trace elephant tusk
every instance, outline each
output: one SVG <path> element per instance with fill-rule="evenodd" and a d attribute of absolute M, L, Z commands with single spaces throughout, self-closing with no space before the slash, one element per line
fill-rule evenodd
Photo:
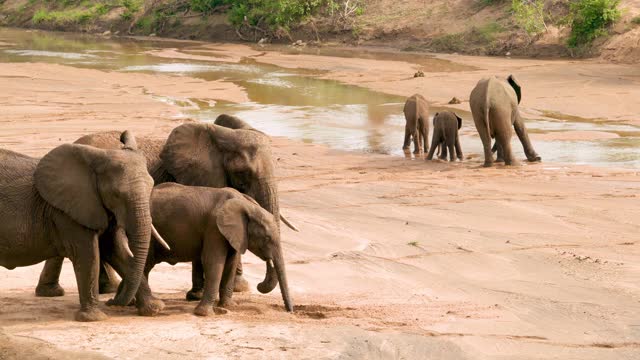
<path fill-rule="evenodd" d="M 123 243 L 124 249 L 129 257 L 132 258 L 134 258 L 134 255 L 131 250 L 127 242 L 126 241 Z"/>
<path fill-rule="evenodd" d="M 281 219 L 283 223 L 285 223 L 288 227 L 297 232 L 299 232 L 298 228 L 296 227 L 292 224 L 281 214 L 280 215 L 280 219 Z"/>
<path fill-rule="evenodd" d="M 266 262 L 268 262 L 268 264 L 271 268 L 275 268 L 274 264 L 272 259 L 270 259 Z"/>
<path fill-rule="evenodd" d="M 156 228 L 151 223 L 151 228 L 153 236 L 163 247 L 169 251 L 171 251 L 171 249 L 167 242 L 166 242 L 158 232 Z"/>

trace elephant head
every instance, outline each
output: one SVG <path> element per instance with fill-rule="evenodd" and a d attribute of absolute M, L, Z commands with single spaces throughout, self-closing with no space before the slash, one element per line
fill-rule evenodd
<path fill-rule="evenodd" d="M 178 183 L 194 186 L 223 187 L 231 187 L 253 198 L 265 209 L 275 216 L 279 228 L 279 218 L 293 229 L 298 230 L 281 217 L 280 213 L 277 187 L 269 137 L 263 133 L 254 129 L 240 119 L 226 115 L 220 115 L 214 124 L 190 123 L 179 126 L 170 134 L 160 155 L 167 172 L 173 176 Z"/>
<path fill-rule="evenodd" d="M 137 147 L 134 137 L 128 132 L 124 132 L 121 137 L 123 148 L 119 150 L 105 150 L 86 145 L 74 144 L 61 145 L 42 158 L 37 167 L 34 177 L 36 187 L 42 198 L 52 206 L 60 210 L 80 225 L 102 234 L 112 220 L 118 228 L 122 228 L 127 236 L 130 250 L 134 256 L 124 280 L 124 286 L 120 296 L 113 301 L 117 305 L 126 305 L 132 300 L 139 286 L 147 256 L 152 230 L 152 226 L 149 201 L 153 185 L 153 181 L 147 171 L 145 158 L 137 152 Z"/>
<path fill-rule="evenodd" d="M 247 249 L 267 263 L 267 269 L 265 280 L 258 285 L 258 290 L 263 293 L 269 292 L 279 283 L 283 300 L 287 311 L 293 311 L 293 304 L 289 292 L 279 230 L 275 217 L 250 198 L 246 197 L 244 199 L 234 198 L 226 201 L 219 209 L 216 215 L 216 222 L 219 230 L 233 248 L 240 253 L 244 253 Z"/>

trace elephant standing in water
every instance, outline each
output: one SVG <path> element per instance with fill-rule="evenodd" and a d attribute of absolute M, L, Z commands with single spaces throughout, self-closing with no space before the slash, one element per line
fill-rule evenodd
<path fill-rule="evenodd" d="M 157 185 L 166 182 L 175 182 L 186 185 L 218 188 L 223 187 L 231 187 L 254 198 L 262 207 L 273 214 L 279 227 L 279 219 L 296 231 L 280 214 L 278 193 L 269 137 L 233 116 L 219 115 L 214 124 L 188 123 L 176 127 L 166 141 L 142 138 L 138 139 L 140 149 L 147 159 L 148 170 Z M 62 264 L 62 259 L 50 259 L 42 272 L 36 294 L 40 296 L 61 296 L 65 291 L 57 284 Z M 115 131 L 84 136 L 75 142 L 108 149 L 120 147 Z M 204 283 L 202 264 L 196 260 L 193 264 L 193 287 L 187 294 L 187 300 L 196 300 L 200 299 Z M 242 277 L 242 268 L 239 262 L 235 285 L 237 290 L 248 290 L 248 284 Z M 109 281 L 104 281 L 104 275 L 101 280 L 103 290 L 107 290 Z M 107 279 L 115 279 L 115 275 L 111 272 Z"/>
<path fill-rule="evenodd" d="M 122 150 L 104 150 L 84 145 L 66 144 L 53 149 L 40 160 L 6 150 L 0 150 L 0 247 L 0 265 L 10 269 L 20 266 L 29 266 L 50 258 L 59 257 L 69 257 L 73 264 L 79 292 L 80 308 L 75 317 L 79 321 L 97 321 L 106 319 L 106 315 L 98 308 L 99 236 L 111 223 L 123 233 L 124 242 L 133 258 L 123 270 L 124 274 L 122 290 L 112 302 L 117 305 L 126 305 L 132 300 L 138 289 L 142 277 L 152 231 L 152 226 L 149 202 L 154 180 L 148 174 L 145 158 L 136 151 L 135 139 L 126 131 L 122 136 Z"/>
<path fill-rule="evenodd" d="M 195 310 L 195 315 L 206 316 L 211 315 L 217 294 L 220 298 L 218 306 L 223 307 L 230 305 L 237 263 L 241 256 L 247 249 L 267 263 L 267 268 L 264 281 L 258 285 L 258 290 L 263 293 L 271 292 L 279 282 L 282 295 L 287 311 L 293 311 L 293 304 L 289 292 L 284 259 L 277 222 L 273 215 L 261 207 L 251 198 L 231 188 L 215 188 L 186 186 L 173 183 L 165 183 L 154 188 L 151 199 L 151 212 L 154 224 L 170 246 L 171 250 L 152 245 L 149 250 L 145 272 L 136 299 L 139 315 L 154 316 L 162 301 L 153 297 L 146 278 L 154 265 L 164 261 L 173 264 L 180 262 L 190 262 L 196 259 L 201 259 L 205 275 L 205 284 L 202 298 Z M 123 246 L 118 246 L 117 242 L 123 242 L 121 237 L 115 236 L 111 251 L 105 251 L 106 259 L 119 273 L 125 268 L 129 260 Z"/>
<path fill-rule="evenodd" d="M 449 111 L 444 111 L 435 114 L 433 121 L 433 135 L 431 147 L 426 160 L 431 160 L 437 148 L 441 148 L 440 157 L 442 160 L 446 159 L 448 149 L 450 161 L 455 161 L 456 156 L 461 162 L 464 157 L 461 148 L 458 131 L 462 125 L 462 119 L 454 113 Z"/>
<path fill-rule="evenodd" d="M 498 154 L 498 159 L 503 158 L 506 165 L 513 165 L 515 161 L 511 148 L 512 126 L 521 142 L 528 160 L 532 162 L 541 160 L 540 156 L 536 153 L 529 139 L 525 125 L 518 108 L 522 96 L 521 87 L 513 75 L 509 75 L 506 82 L 494 77 L 481 79 L 471 93 L 470 98 L 470 105 L 475 125 L 483 144 L 485 160 L 484 167 L 492 167 L 493 161 L 491 139 L 495 137 Z"/>
<path fill-rule="evenodd" d="M 422 95 L 414 94 L 406 100 L 403 110 L 406 122 L 405 129 L 405 136 L 402 150 L 409 151 L 410 149 L 411 140 L 413 139 L 414 147 L 414 154 L 418 154 L 424 150 L 425 152 L 429 147 L 428 137 L 429 131 L 429 124 L 428 113 L 429 107 L 427 101 Z"/>

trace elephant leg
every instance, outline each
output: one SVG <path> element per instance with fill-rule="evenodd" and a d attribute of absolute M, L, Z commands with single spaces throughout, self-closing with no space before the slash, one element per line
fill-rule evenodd
<path fill-rule="evenodd" d="M 249 290 L 249 284 L 247 280 L 243 277 L 243 268 L 240 255 L 238 255 L 238 259 L 236 269 L 234 284 L 234 292 L 248 292 Z"/>
<path fill-rule="evenodd" d="M 483 145 L 485 161 L 483 167 L 491 167 L 493 164 L 493 155 L 491 149 L 491 137 L 487 129 L 478 128 L 478 132 L 481 139 Z"/>
<path fill-rule="evenodd" d="M 446 160 L 448 151 L 447 147 L 445 142 L 442 141 L 442 137 L 439 141 L 440 147 L 441 148 L 440 155 L 439 159 L 444 160 Z"/>
<path fill-rule="evenodd" d="M 496 160 L 496 162 L 504 162 L 504 152 L 502 147 L 497 140 L 494 146 L 494 147 L 496 150 L 497 155 Z"/>
<path fill-rule="evenodd" d="M 406 126 L 405 131 L 405 136 L 403 146 L 403 150 L 410 150 L 411 134 L 410 130 Z"/>
<path fill-rule="evenodd" d="M 80 309 L 75 316 L 75 320 L 84 322 L 105 320 L 107 317 L 98 307 L 98 302 L 99 296 L 98 292 L 99 252 L 98 236 L 95 234 L 86 234 L 81 237 L 90 237 L 90 239 L 82 239 L 79 235 L 75 242 L 74 247 L 70 253 L 73 254 L 71 260 L 73 264 L 75 274 L 79 293 L 80 305 Z M 88 232 L 86 229 L 82 232 Z"/>
<path fill-rule="evenodd" d="M 448 139 L 447 141 L 447 145 L 449 153 L 449 156 L 450 162 L 454 162 L 456 157 L 455 148 L 455 141 L 452 139 Z"/>
<path fill-rule="evenodd" d="M 192 289 L 187 292 L 186 297 L 187 301 L 196 301 L 201 299 L 204 285 L 204 272 L 202 263 L 201 259 L 197 259 L 192 262 Z"/>
<path fill-rule="evenodd" d="M 240 256 L 235 250 L 231 250 L 228 255 L 225 264 L 222 276 L 221 281 L 219 292 L 219 298 L 218 307 L 227 307 L 233 305 L 232 297 L 234 290 L 234 286 L 237 269 Z"/>
<path fill-rule="evenodd" d="M 528 133 L 525 125 L 519 114 L 517 114 L 514 123 L 514 128 L 517 135 L 519 139 L 523 146 L 525 154 L 527 157 L 528 161 L 532 162 L 541 161 L 541 157 L 537 154 L 532 145 L 528 136 Z"/>
<path fill-rule="evenodd" d="M 435 130 L 432 139 L 431 147 L 427 156 L 427 160 L 432 160 L 433 156 L 436 151 L 436 149 L 439 149 L 440 147 L 440 143 L 435 132 Z"/>
<path fill-rule="evenodd" d="M 413 138 L 414 145 L 414 149 L 413 153 L 415 154 L 419 154 L 420 152 L 420 148 L 421 142 L 420 135 L 419 131 L 416 131 L 412 134 Z"/>
<path fill-rule="evenodd" d="M 460 161 L 462 161 L 464 160 L 464 156 L 462 152 L 461 147 L 459 136 L 456 132 L 455 142 L 455 146 L 457 157 Z"/>
<path fill-rule="evenodd" d="M 59 284 L 59 279 L 62 266 L 64 259 L 63 257 L 55 257 L 47 260 L 40 275 L 39 281 L 35 291 L 36 297 L 53 297 L 64 296 L 65 292 L 63 288 Z"/>
<path fill-rule="evenodd" d="M 502 152 L 504 157 L 505 165 L 516 165 L 517 161 L 514 158 L 511 147 L 510 136 L 510 131 L 506 133 L 501 132 L 497 134 L 496 139 L 499 144 L 498 150 L 502 149 Z"/>
<path fill-rule="evenodd" d="M 428 127 L 423 125 L 421 128 L 421 134 L 423 142 L 423 147 L 425 153 L 429 148 L 430 150 L 428 136 L 429 134 Z"/>
<path fill-rule="evenodd" d="M 222 276 L 224 269 L 227 256 L 226 252 L 221 251 L 217 251 L 205 242 L 205 246 L 203 248 L 202 260 L 205 271 L 205 284 L 202 299 L 195 309 L 194 314 L 200 316 L 209 316 L 212 312 L 216 297 L 218 295 Z"/>
<path fill-rule="evenodd" d="M 116 274 L 109 264 L 105 263 L 101 261 L 100 265 L 99 280 L 99 293 L 102 294 L 114 293 L 118 289 L 119 282 Z"/>

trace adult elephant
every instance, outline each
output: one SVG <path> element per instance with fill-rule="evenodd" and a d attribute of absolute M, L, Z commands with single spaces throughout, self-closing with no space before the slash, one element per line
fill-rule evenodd
<path fill-rule="evenodd" d="M 127 305 L 137 292 L 142 277 L 152 231 L 152 226 L 149 203 L 153 182 L 147 171 L 145 158 L 136 151 L 135 138 L 125 131 L 122 135 L 123 150 L 104 150 L 85 145 L 67 144 L 55 148 L 40 160 L 6 150 L 0 150 L 0 249 L 0 265 L 10 269 L 20 266 L 29 266 L 53 257 L 69 257 L 73 264 L 79 292 L 80 308 L 75 317 L 79 321 L 101 321 L 107 317 L 98 307 L 99 235 L 112 223 L 122 230 L 134 259 L 129 262 L 123 282 L 123 290 L 112 302 L 116 305 Z"/>
<path fill-rule="evenodd" d="M 277 185 L 276 181 L 269 137 L 236 117 L 223 114 L 219 116 L 213 124 L 189 123 L 176 127 L 166 141 L 142 138 L 138 139 L 140 149 L 147 159 L 148 169 L 156 184 L 167 182 L 176 182 L 184 185 L 212 187 L 231 187 L 252 197 L 265 209 L 294 229 L 280 214 Z M 43 270 L 36 293 L 39 296 L 59 296 L 65 293 L 58 283 L 62 259 L 53 259 L 48 261 Z M 115 131 L 84 136 L 75 142 L 103 148 L 115 148 L 119 146 Z M 200 300 L 204 284 L 202 264 L 198 259 L 193 262 L 193 287 L 187 294 L 187 300 Z M 235 282 L 236 291 L 249 287 L 242 275 L 242 268 L 239 262 Z"/>
<path fill-rule="evenodd" d="M 406 100 L 403 110 L 406 122 L 405 127 L 405 134 L 403 146 L 403 151 L 409 151 L 410 149 L 411 140 L 413 139 L 414 147 L 414 154 L 419 154 L 421 151 L 429 149 L 429 143 L 428 139 L 429 131 L 429 124 L 428 113 L 429 107 L 425 98 L 419 94 L 414 94 Z"/>
<path fill-rule="evenodd" d="M 485 160 L 484 167 L 492 167 L 493 161 L 491 139 L 495 138 L 497 151 L 504 159 L 506 165 L 513 165 L 515 161 L 510 144 L 513 126 L 519 139 L 523 146 L 526 157 L 531 162 L 540 161 L 541 157 L 536 153 L 529 139 L 525 125 L 518 108 L 522 95 L 521 87 L 513 75 L 509 75 L 506 82 L 495 77 L 484 78 L 480 80 L 472 91 L 470 97 L 470 105 L 475 125 L 483 144 Z"/>

